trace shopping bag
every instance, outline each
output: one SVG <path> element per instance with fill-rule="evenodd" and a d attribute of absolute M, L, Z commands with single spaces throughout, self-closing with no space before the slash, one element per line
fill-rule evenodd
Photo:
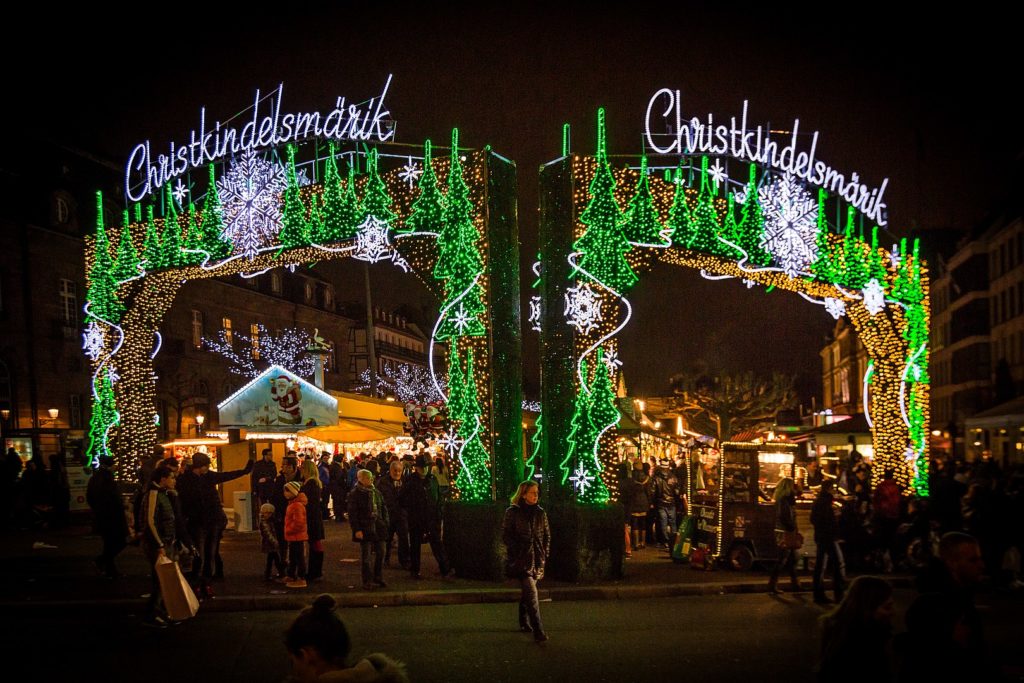
<path fill-rule="evenodd" d="M 165 609 L 169 618 L 175 621 L 184 620 L 195 616 L 199 608 L 199 602 L 183 575 L 177 562 L 172 561 L 162 554 L 156 561 L 156 569 Z"/>
<path fill-rule="evenodd" d="M 674 561 L 681 563 L 689 561 L 689 557 L 692 546 L 692 540 L 694 525 L 693 517 L 689 515 L 684 515 L 680 521 L 678 530 L 672 551 L 671 556 Z"/>

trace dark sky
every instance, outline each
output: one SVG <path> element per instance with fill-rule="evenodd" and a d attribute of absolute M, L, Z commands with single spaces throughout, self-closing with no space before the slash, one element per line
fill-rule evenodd
<path fill-rule="evenodd" d="M 889 178 L 890 228 L 897 237 L 919 227 L 963 230 L 977 223 L 1004 192 L 1008 168 L 1021 150 L 1021 134 L 1009 107 L 1010 92 L 1018 89 L 1021 61 L 1010 26 L 992 8 L 974 3 L 953 15 L 921 14 L 905 19 L 890 15 L 895 4 L 842 4 L 843 16 L 822 15 L 821 2 L 804 10 L 728 3 L 729 11 L 684 3 L 635 4 L 631 14 L 599 15 L 593 3 L 550 12 L 524 9 L 488 13 L 402 9 L 401 3 L 332 4 L 332 11 L 281 5 L 278 11 L 254 13 L 252 4 L 237 11 L 161 3 L 160 13 L 108 16 L 75 10 L 28 20 L 2 48 L 12 84 L 6 110 L 8 134 L 44 135 L 100 153 L 123 165 L 132 145 L 148 137 L 160 146 L 197 126 L 199 106 L 221 119 L 250 105 L 255 88 L 267 91 L 284 81 L 286 104 L 293 110 L 328 109 L 338 94 L 358 99 L 377 94 L 389 72 L 395 75 L 388 99 L 401 142 L 445 141 L 452 126 L 459 126 L 464 146 L 493 148 L 517 162 L 524 263 L 536 252 L 537 167 L 559 154 L 562 122 L 572 123 L 574 151 L 592 152 L 595 108 L 607 107 L 611 153 L 638 153 L 647 101 L 661 87 L 681 88 L 687 113 L 733 116 L 749 98 L 751 120 L 785 126 L 800 117 L 802 130 L 820 130 L 819 155 L 844 172 L 858 171 L 870 186 Z M 818 351 L 832 318 L 791 294 L 749 292 L 736 282 L 708 283 L 691 273 L 663 266 L 644 278 L 632 297 L 639 316 L 623 335 L 627 382 L 640 395 L 662 392 L 668 376 L 699 356 L 733 369 L 776 369 L 819 375 Z M 536 339 L 527 333 L 527 387 L 536 387 Z"/>

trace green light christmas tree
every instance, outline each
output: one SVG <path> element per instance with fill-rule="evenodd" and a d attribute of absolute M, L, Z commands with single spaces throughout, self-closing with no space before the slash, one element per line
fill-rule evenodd
<path fill-rule="evenodd" d="M 477 389 L 475 379 L 473 350 L 469 349 L 467 353 L 465 381 L 463 399 L 456 414 L 449 405 L 449 415 L 459 423 L 459 436 L 464 440 L 460 455 L 461 463 L 455 481 L 463 501 L 474 503 L 482 503 L 491 501 L 491 488 L 489 462 L 489 456 L 480 438 L 483 427 L 481 423 L 482 411 L 477 396 Z"/>
<path fill-rule="evenodd" d="M 708 172 L 708 157 L 702 157 L 701 189 L 698 198 L 697 206 L 692 215 L 692 228 L 687 244 L 687 248 L 711 254 L 725 254 L 729 248 L 718 240 L 717 236 L 721 228 L 714 205 L 714 196 L 711 190 Z"/>
<path fill-rule="evenodd" d="M 379 159 L 377 149 L 372 149 L 369 155 L 368 162 L 368 178 L 361 207 L 363 221 L 371 217 L 390 226 L 395 222 L 397 215 L 391 208 L 393 201 L 388 192 L 385 184 L 379 174 Z"/>
<path fill-rule="evenodd" d="M 577 267 L 569 277 L 576 278 L 582 274 L 622 295 L 639 280 L 624 256 L 632 249 L 622 229 L 623 217 L 614 195 L 615 181 L 607 160 L 605 120 L 604 109 L 598 109 L 598 144 L 595 175 L 589 186 L 590 201 L 579 219 L 587 228 L 582 236 L 573 244 L 574 251 L 579 252 Z"/>
<path fill-rule="evenodd" d="M 208 168 L 209 176 L 208 188 L 204 203 L 202 214 L 201 231 L 203 238 L 203 249 L 210 254 L 211 259 L 220 259 L 227 258 L 233 250 L 232 242 L 224 236 L 223 210 L 215 180 L 215 172 L 214 167 L 211 163 Z"/>
<path fill-rule="evenodd" d="M 686 187 L 682 175 L 682 169 L 677 167 L 672 178 L 675 188 L 672 204 L 669 211 L 669 217 L 667 223 L 673 244 L 677 246 L 685 246 L 690 237 L 692 229 L 692 219 L 685 192 Z"/>
<path fill-rule="evenodd" d="M 146 231 L 143 248 L 143 253 L 146 264 L 146 269 L 150 271 L 164 267 L 164 254 L 155 222 L 153 206 L 147 206 L 147 222 Z"/>
<path fill-rule="evenodd" d="M 411 212 L 405 223 L 404 231 L 419 232 L 430 232 L 441 234 L 443 229 L 445 204 L 444 198 L 437 185 L 437 180 L 432 163 L 432 148 L 430 140 L 426 140 L 424 147 L 424 169 L 418 184 L 420 194 L 411 206 Z"/>
<path fill-rule="evenodd" d="M 129 213 L 126 209 L 123 213 L 123 218 L 113 274 L 114 282 L 122 282 L 139 275 L 138 271 L 139 259 L 138 254 L 133 243 L 129 226 Z"/>
<path fill-rule="evenodd" d="M 574 411 L 570 423 L 570 431 L 566 441 L 567 445 L 566 456 L 560 464 L 562 475 L 561 482 L 564 487 L 575 467 L 577 472 L 581 470 L 589 476 L 597 477 L 592 472 L 592 448 L 596 435 L 590 413 L 592 406 L 592 397 L 588 384 L 588 369 L 584 363 L 581 375 L 580 384 L 574 406 Z M 589 460 L 591 467 L 586 467 Z"/>
<path fill-rule="evenodd" d="M 113 262 L 110 255 L 110 247 L 104 223 L 102 199 L 102 193 L 96 192 L 97 215 L 94 260 L 89 273 L 89 285 L 87 293 L 88 307 L 88 321 L 98 320 L 112 324 L 116 324 L 124 312 L 124 308 L 118 298 L 117 291 L 117 282 L 114 276 Z"/>
<path fill-rule="evenodd" d="M 601 476 L 603 468 L 599 456 L 601 438 L 619 423 L 621 416 L 615 404 L 615 393 L 612 386 L 610 370 L 604 360 L 604 348 L 598 348 L 596 355 L 596 360 L 590 389 L 591 393 L 591 402 L 589 417 L 593 431 L 589 449 L 580 452 L 580 462 L 586 465 L 586 471 L 594 477 L 594 481 L 582 491 L 578 497 L 579 502 L 595 504 L 604 504 L 609 498 L 609 492 Z"/>
<path fill-rule="evenodd" d="M 816 240 L 817 254 L 811 269 L 817 279 L 826 282 L 836 282 L 839 265 L 837 259 L 836 249 L 829 238 L 830 232 L 826 218 L 825 203 L 826 196 L 825 189 L 818 189 L 818 206 Z"/>
<path fill-rule="evenodd" d="M 162 262 L 165 267 L 177 267 L 183 265 L 183 261 L 181 249 L 182 244 L 180 223 L 173 196 L 171 194 L 169 185 L 165 185 L 165 206 L 164 227 L 161 241 L 163 254 Z"/>
<path fill-rule="evenodd" d="M 284 206 L 282 216 L 282 226 L 278 236 L 279 243 L 285 248 L 291 248 L 308 245 L 310 241 L 306 216 L 306 210 L 301 198 L 295 166 L 295 145 L 289 145 L 287 149 L 288 159 L 286 188 L 284 194 Z"/>
<path fill-rule="evenodd" d="M 110 437 L 110 430 L 119 423 L 119 417 L 116 407 L 116 401 L 109 370 L 103 370 L 100 379 L 96 380 L 96 394 L 93 399 L 89 427 L 88 440 L 86 450 L 86 459 L 89 464 L 94 463 L 96 458 L 106 455 L 105 442 Z"/>
<path fill-rule="evenodd" d="M 343 188 L 337 166 L 335 145 L 332 140 L 329 144 L 329 152 L 325 167 L 325 172 L 323 184 L 323 217 L 322 228 L 312 235 L 318 244 L 324 244 L 341 240 L 351 236 L 355 232 L 357 213 L 354 206 L 347 201 L 346 192 Z"/>
<path fill-rule="evenodd" d="M 762 244 L 761 238 L 764 227 L 764 220 L 762 208 L 759 199 L 756 180 L 756 166 L 752 163 L 749 168 L 749 176 L 745 191 L 745 196 L 741 211 L 741 219 L 737 227 L 738 235 L 738 245 L 746 251 L 748 258 L 748 265 L 762 267 L 768 265 L 771 260 L 771 256 Z"/>
<path fill-rule="evenodd" d="M 628 241 L 641 245 L 656 246 L 669 246 L 671 242 L 664 239 L 663 233 L 665 229 L 661 222 L 650 191 L 647 168 L 647 159 L 645 155 L 641 157 L 641 165 L 636 192 L 627 211 L 622 224 L 622 229 Z"/>

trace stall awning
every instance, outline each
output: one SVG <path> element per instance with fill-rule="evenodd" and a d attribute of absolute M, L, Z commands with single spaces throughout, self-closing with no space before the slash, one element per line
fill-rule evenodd
<path fill-rule="evenodd" d="M 318 427 L 300 432 L 303 436 L 329 443 L 357 443 L 380 440 L 404 435 L 404 423 L 398 422 L 352 418 L 339 418 L 338 424 L 333 426 Z"/>

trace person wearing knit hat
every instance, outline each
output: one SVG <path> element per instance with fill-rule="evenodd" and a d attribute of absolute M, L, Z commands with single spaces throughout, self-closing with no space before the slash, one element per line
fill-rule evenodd
<path fill-rule="evenodd" d="M 286 497 L 293 498 L 298 495 L 301 489 L 301 483 L 294 481 L 290 481 L 285 484 L 285 489 Z"/>
<path fill-rule="evenodd" d="M 271 504 L 267 503 L 260 506 L 259 525 L 261 537 L 261 551 L 266 554 L 265 575 L 265 581 L 277 580 L 282 583 L 285 579 L 285 567 L 281 552 L 281 544 L 274 520 L 275 507 Z M 276 577 L 271 576 L 271 569 L 276 569 Z"/>
<path fill-rule="evenodd" d="M 287 483 L 284 488 L 284 494 L 288 502 L 285 518 L 284 535 L 288 545 L 288 558 L 289 562 L 287 571 L 288 581 L 285 585 L 290 588 L 303 588 L 307 587 L 306 574 L 305 546 L 308 539 L 306 497 L 301 491 L 300 483 L 292 481 Z"/>

